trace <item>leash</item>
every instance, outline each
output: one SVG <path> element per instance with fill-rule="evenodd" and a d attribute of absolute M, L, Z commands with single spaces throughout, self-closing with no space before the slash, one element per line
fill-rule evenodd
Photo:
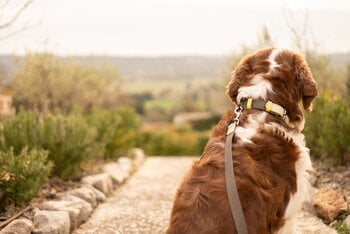
<path fill-rule="evenodd" d="M 239 118 L 244 108 L 240 107 L 236 107 L 235 112 L 236 116 L 233 121 L 229 126 L 226 134 L 225 153 L 225 175 L 226 187 L 229 201 L 232 215 L 238 234 L 248 234 L 247 226 L 246 223 L 236 185 L 235 180 L 232 157 L 232 141 L 236 127 L 239 125 Z"/>
<path fill-rule="evenodd" d="M 235 224 L 238 234 L 248 234 L 247 226 L 244 215 L 235 181 L 235 177 L 234 173 L 232 155 L 232 141 L 236 127 L 238 126 L 240 121 L 239 118 L 241 114 L 244 109 L 256 109 L 261 110 L 281 118 L 289 125 L 289 120 L 286 109 L 281 106 L 270 101 L 265 101 L 261 99 L 246 98 L 241 100 L 240 106 L 236 107 L 234 111 L 236 116 L 233 120 L 233 123 L 230 124 L 226 133 L 225 152 L 225 177 L 227 193 L 231 210 L 233 220 Z"/>

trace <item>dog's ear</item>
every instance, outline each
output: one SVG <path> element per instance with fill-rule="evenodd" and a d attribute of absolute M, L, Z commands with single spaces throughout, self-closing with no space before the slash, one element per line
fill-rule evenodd
<path fill-rule="evenodd" d="M 300 55 L 295 53 L 294 58 L 294 73 L 300 85 L 300 89 L 302 97 L 302 102 L 305 110 L 308 111 L 312 111 L 312 102 L 317 95 L 318 95 L 318 91 L 317 86 L 309 67 L 306 62 L 304 58 Z"/>
<path fill-rule="evenodd" d="M 252 56 L 250 55 L 246 55 L 248 56 L 243 57 L 233 72 L 233 74 L 230 81 L 226 87 L 227 88 L 226 93 L 229 97 L 233 103 L 237 104 L 237 102 L 236 98 L 238 94 L 238 90 L 241 84 L 242 78 L 248 74 L 252 72 L 251 64 Z"/>

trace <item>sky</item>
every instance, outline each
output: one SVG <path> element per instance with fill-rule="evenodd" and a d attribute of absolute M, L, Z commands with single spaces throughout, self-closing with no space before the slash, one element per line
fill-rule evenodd
<path fill-rule="evenodd" d="M 254 45 L 264 26 L 268 29 L 277 47 L 293 49 L 292 34 L 287 25 L 287 21 L 301 33 L 305 24 L 307 30 L 302 33 L 303 40 L 314 42 L 320 52 L 350 52 L 350 1 L 346 0 L 174 0 L 34 0 L 33 4 L 24 12 L 12 28 L 0 31 L 0 37 L 5 36 L 26 24 L 30 25 L 25 31 L 18 33 L 13 36 L 0 40 L 0 54 L 17 54 L 22 55 L 29 52 L 46 51 L 61 55 L 102 55 L 135 56 L 194 55 L 226 55 L 240 50 L 243 45 Z M 11 0 L 11 4 L 4 8 L 0 8 L 0 22 L 4 22 L 26 0 Z M 0 4 L 6 0 L 0 0 Z"/>

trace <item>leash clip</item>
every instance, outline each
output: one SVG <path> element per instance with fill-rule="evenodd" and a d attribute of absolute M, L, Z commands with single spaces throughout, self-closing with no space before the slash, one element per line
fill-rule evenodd
<path fill-rule="evenodd" d="M 233 118 L 233 123 L 231 123 L 228 127 L 228 129 L 226 135 L 230 135 L 230 134 L 234 133 L 235 130 L 237 126 L 238 126 L 240 121 L 239 118 L 243 110 L 244 109 L 240 106 L 236 107 L 234 111 L 236 115 L 234 119 Z"/>
<path fill-rule="evenodd" d="M 243 110 L 244 109 L 240 106 L 239 106 L 237 107 L 236 107 L 234 111 L 236 115 L 235 119 L 234 117 L 234 122 L 236 126 L 239 125 L 240 120 L 239 119 L 240 116 Z"/>

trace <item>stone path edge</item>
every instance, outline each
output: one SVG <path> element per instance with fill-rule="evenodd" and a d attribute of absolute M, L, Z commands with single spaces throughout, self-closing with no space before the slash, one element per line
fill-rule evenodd
<path fill-rule="evenodd" d="M 86 176 L 81 179 L 81 186 L 72 190 L 67 191 L 58 195 L 58 199 L 43 202 L 34 208 L 34 212 L 33 221 L 26 218 L 20 218 L 16 219 L 0 230 L 0 234 L 20 233 L 23 234 L 40 234 L 49 233 L 68 234 L 77 228 L 87 220 L 99 204 L 105 201 L 107 197 L 135 173 L 146 159 L 143 149 L 134 148 L 129 157 L 121 157 L 115 162 L 105 164 L 102 169 L 103 172 L 99 174 Z"/>

